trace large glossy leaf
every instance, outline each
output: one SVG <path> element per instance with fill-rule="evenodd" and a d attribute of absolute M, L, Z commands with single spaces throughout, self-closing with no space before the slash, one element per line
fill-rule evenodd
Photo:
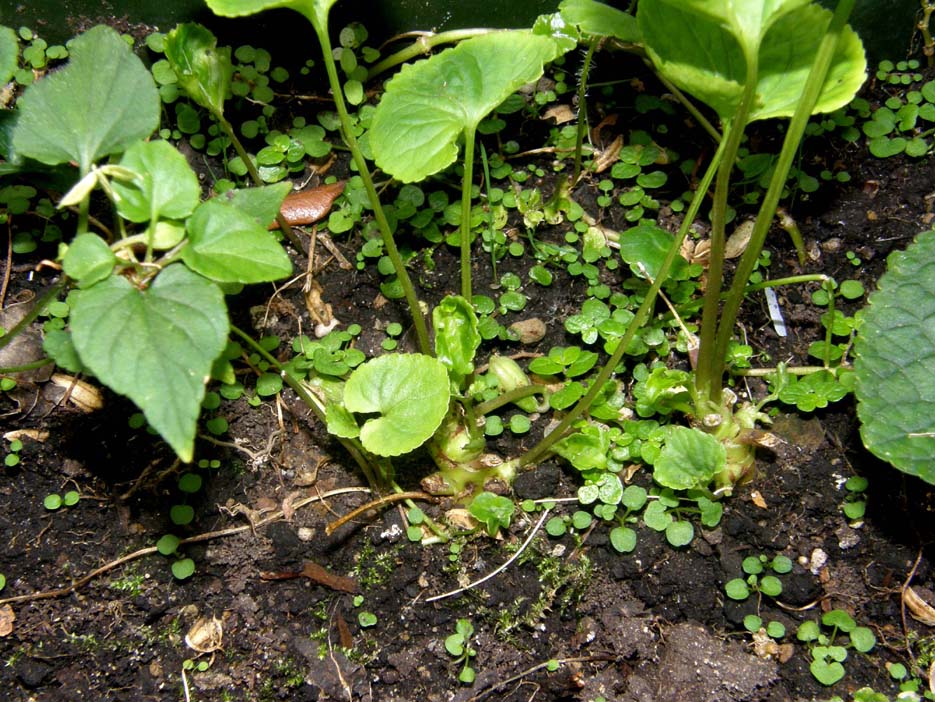
<path fill-rule="evenodd" d="M 563 53 L 562 42 L 550 37 L 519 30 L 477 36 L 425 60 L 404 66 L 400 72 L 386 84 L 386 91 L 374 114 L 369 137 L 377 166 L 404 183 L 418 181 L 447 167 L 457 158 L 459 137 L 467 129 L 473 130 L 483 118 L 521 86 L 540 77 L 547 63 Z"/>
<path fill-rule="evenodd" d="M 935 231 L 923 233 L 904 251 L 889 256 L 887 271 L 879 280 L 877 291 L 870 296 L 855 345 L 856 394 L 863 442 L 868 449 L 901 470 L 935 485 L 935 325 Z"/>
<path fill-rule="evenodd" d="M 167 34 L 165 40 L 165 55 L 178 79 L 178 83 L 194 101 L 216 115 L 223 114 L 224 102 L 229 93 L 233 70 L 230 55 L 230 47 L 217 48 L 216 37 L 206 28 L 198 24 L 188 23 L 179 25 Z"/>
<path fill-rule="evenodd" d="M 249 214 L 216 198 L 200 204 L 187 222 L 189 244 L 182 250 L 182 257 L 186 264 L 194 270 L 215 281 L 229 283 L 255 283 L 276 280 L 289 275 L 292 271 L 292 264 L 288 256 L 274 237 Z"/>
<path fill-rule="evenodd" d="M 12 28 L 4 26 L 0 28 L 0 85 L 5 85 L 13 75 L 17 67 L 19 51 L 19 46 L 15 32 Z"/>
<path fill-rule="evenodd" d="M 472 305 L 461 296 L 448 296 L 432 310 L 433 325 L 435 333 L 435 346 L 437 358 L 448 367 L 454 378 L 457 382 L 474 371 L 473 359 L 481 341 L 476 315 Z"/>
<path fill-rule="evenodd" d="M 20 155 L 53 165 L 75 161 L 84 174 L 96 160 L 123 151 L 136 141 L 148 137 L 159 125 L 160 99 L 151 74 L 118 34 L 110 27 L 98 26 L 77 37 L 69 44 L 70 60 L 68 65 L 31 85 L 17 103 L 20 113 L 13 135 L 14 150 Z"/>
<path fill-rule="evenodd" d="M 612 37 L 620 41 L 628 43 L 638 43 L 641 39 L 639 27 L 635 17 L 628 13 L 596 0 L 563 0 L 559 6 L 559 11 L 568 23 L 577 26 L 582 33 L 597 37 Z"/>
<path fill-rule="evenodd" d="M 207 0 L 207 5 L 217 15 L 229 17 L 237 17 L 255 14 L 270 9 L 289 8 L 301 13 L 316 25 L 316 28 L 323 29 L 327 26 L 327 18 L 329 10 L 337 0 Z"/>
<path fill-rule="evenodd" d="M 137 182 L 126 182 L 115 180 L 112 185 L 116 198 L 116 206 L 121 216 L 133 222 L 155 221 L 161 217 L 173 219 L 182 219 L 190 215 L 198 204 L 201 192 L 197 177 L 185 158 L 175 147 L 165 141 L 137 142 L 124 154 L 120 164 L 140 176 Z"/>
<path fill-rule="evenodd" d="M 756 98 L 749 121 L 792 115 L 831 17 L 831 12 L 804 0 L 747 0 L 743 3 L 720 0 L 683 2 L 679 0 L 640 0 L 637 16 L 647 50 L 658 70 L 678 86 L 709 105 L 724 119 L 734 114 L 747 80 L 748 60 L 756 63 Z M 842 34 L 814 112 L 830 112 L 846 104 L 854 97 L 865 77 L 866 64 L 862 44 L 856 34 L 848 27 Z"/>
<path fill-rule="evenodd" d="M 366 421 L 360 429 L 360 439 L 367 450 L 381 456 L 397 456 L 413 450 L 427 441 L 441 424 L 447 412 L 450 395 L 447 368 L 435 358 L 419 354 L 388 354 L 363 363 L 349 377 L 344 390 L 344 406 L 350 412 L 380 415 Z"/>
<path fill-rule="evenodd" d="M 217 286 L 176 263 L 163 270 L 146 290 L 139 290 L 124 278 L 113 276 L 79 293 L 72 310 L 70 320 L 74 343 L 83 363 L 107 386 L 133 400 L 143 411 L 150 425 L 158 431 L 184 461 L 191 461 L 197 419 L 205 390 L 204 386 L 214 360 L 225 348 L 229 325 L 223 295 Z"/>

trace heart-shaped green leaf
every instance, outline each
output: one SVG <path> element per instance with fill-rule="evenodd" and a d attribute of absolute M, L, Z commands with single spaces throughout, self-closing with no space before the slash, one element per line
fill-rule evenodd
<path fill-rule="evenodd" d="M 879 279 L 877 292 L 871 294 L 855 344 L 856 395 L 863 442 L 868 449 L 900 470 L 935 485 L 935 414 L 931 411 L 935 398 L 935 316 L 935 231 L 922 233 L 905 251 L 892 254 L 888 260 L 887 272 Z"/>
<path fill-rule="evenodd" d="M 748 79 L 747 62 L 756 62 L 756 99 L 749 117 L 750 121 L 793 114 L 819 47 L 831 18 L 831 12 L 804 0 L 746 0 L 742 2 L 727 0 L 640 0 L 637 17 L 647 50 L 658 70 L 680 87 L 709 105 L 724 119 L 734 114 Z M 866 62 L 861 41 L 848 26 L 841 36 L 820 96 L 813 112 L 830 112 L 848 103 L 865 79 Z"/>
<path fill-rule="evenodd" d="M 121 37 L 110 27 L 98 26 L 72 40 L 69 45 L 70 63 L 65 67 L 32 84 L 18 101 L 20 115 L 13 133 L 14 148 L 18 154 L 52 165 L 76 161 L 82 173 L 87 173 L 93 163 L 106 156 L 123 151 L 138 139 L 147 138 L 159 125 L 160 100 L 152 75 Z"/>
<path fill-rule="evenodd" d="M 205 390 L 204 385 L 214 360 L 225 348 L 229 325 L 223 295 L 217 286 L 176 263 L 162 271 L 147 289 L 139 290 L 123 277 L 113 276 L 79 293 L 70 317 L 74 344 L 84 364 L 107 386 L 133 400 L 143 411 L 148 421 L 186 462 L 192 459 L 196 423 Z"/>
<path fill-rule="evenodd" d="M 582 33 L 597 37 L 611 37 L 626 43 L 639 43 L 641 39 L 639 27 L 635 17 L 628 13 L 596 0 L 563 0 L 558 7 L 563 18 L 570 24 L 577 26 Z"/>
<path fill-rule="evenodd" d="M 197 177 L 185 158 L 175 147 L 165 141 L 137 142 L 128 149 L 119 164 L 133 171 L 139 176 L 138 182 L 113 181 L 112 185 L 116 198 L 116 206 L 121 216 L 134 222 L 156 221 L 161 217 L 172 219 L 182 219 L 190 215 L 199 202 L 201 191 Z"/>
<path fill-rule="evenodd" d="M 400 72 L 386 84 L 386 91 L 374 114 L 370 134 L 370 141 L 376 163 L 383 170 L 403 182 L 419 181 L 455 162 L 458 153 L 457 140 L 465 130 L 473 131 L 483 118 L 521 86 L 540 77 L 546 64 L 563 53 L 562 43 L 550 37 L 534 34 L 528 31 L 514 30 L 483 35 L 467 40 L 428 59 L 404 66 Z"/>
<path fill-rule="evenodd" d="M 198 24 L 188 23 L 179 25 L 167 34 L 165 40 L 165 55 L 178 79 L 178 83 L 192 99 L 215 115 L 222 115 L 224 102 L 229 93 L 233 70 L 230 55 L 230 47 L 217 48 L 216 38 L 208 29 Z"/>
<path fill-rule="evenodd" d="M 279 212 L 285 198 L 291 189 L 291 184 L 285 181 L 271 185 L 230 190 L 219 196 L 218 200 L 230 204 L 254 218 L 257 222 L 265 228 L 273 222 Z"/>
<path fill-rule="evenodd" d="M 619 247 L 621 258 L 628 263 L 634 274 L 640 277 L 655 279 L 672 245 L 673 235 L 656 225 L 644 222 L 622 233 L 619 238 Z M 684 280 L 688 275 L 688 262 L 678 255 L 670 268 L 668 280 Z"/>
<path fill-rule="evenodd" d="M 829 662 L 823 659 L 815 659 L 810 665 L 810 670 L 812 674 L 821 684 L 828 685 L 832 685 L 842 679 L 845 674 L 845 670 L 841 663 L 834 661 Z"/>
<path fill-rule="evenodd" d="M 80 287 L 88 287 L 97 283 L 110 275 L 116 263 L 116 256 L 104 240 L 96 234 L 86 233 L 79 235 L 70 243 L 62 262 L 65 273 L 71 278 L 78 281 Z"/>
<path fill-rule="evenodd" d="M 182 250 L 182 257 L 186 264 L 199 273 L 215 281 L 233 283 L 253 283 L 271 281 L 287 276 L 292 272 L 292 262 L 276 239 L 252 217 L 238 208 L 219 199 L 204 202 L 198 206 L 188 221 L 189 244 Z"/>
<path fill-rule="evenodd" d="M 419 354 L 387 354 L 362 364 L 351 374 L 344 388 L 344 405 L 350 412 L 380 415 L 366 421 L 361 428 L 360 437 L 365 449 L 381 456 L 396 456 L 412 451 L 430 438 L 441 424 L 447 412 L 450 394 L 447 368 L 435 358 Z"/>
<path fill-rule="evenodd" d="M 656 482 L 665 487 L 682 490 L 707 486 L 718 472 L 724 469 L 726 462 L 726 449 L 715 437 L 701 430 L 682 426 L 673 426 L 667 431 L 665 443 L 654 464 L 653 477 Z"/>

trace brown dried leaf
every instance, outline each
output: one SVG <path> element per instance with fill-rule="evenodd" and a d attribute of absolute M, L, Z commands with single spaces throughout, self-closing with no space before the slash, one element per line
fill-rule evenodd
<path fill-rule="evenodd" d="M 619 155 L 623 145 L 623 139 L 622 135 L 618 135 L 611 143 L 611 144 L 596 155 L 593 168 L 594 172 L 601 173 L 613 165 L 619 159 Z"/>
<path fill-rule="evenodd" d="M 561 104 L 551 107 L 543 113 L 542 118 L 543 120 L 554 119 L 556 124 L 562 124 L 576 120 L 576 114 L 570 106 L 565 104 Z"/>
<path fill-rule="evenodd" d="M 293 192 L 286 196 L 280 211 L 290 226 L 298 226 L 311 224 L 321 220 L 329 213 L 335 200 L 343 192 L 345 184 L 343 180 L 333 184 L 323 185 L 299 192 Z M 274 222 L 271 226 L 272 230 L 278 228 L 278 223 Z"/>
<path fill-rule="evenodd" d="M 189 630 L 184 639 L 187 646 L 200 653 L 209 653 L 221 649 L 223 637 L 223 626 L 221 620 L 214 616 L 198 618 Z"/>
<path fill-rule="evenodd" d="M 31 429 L 20 429 L 7 432 L 3 434 L 3 438 L 9 441 L 26 438 L 39 442 L 45 442 L 49 437 L 49 432 L 45 430 Z"/>
<path fill-rule="evenodd" d="M 94 386 L 87 382 L 65 374 L 53 374 L 50 381 L 55 385 L 65 389 L 68 400 L 79 409 L 87 413 L 93 412 L 103 407 L 103 397 L 100 391 Z"/>
<path fill-rule="evenodd" d="M 903 592 L 903 601 L 905 605 L 914 619 L 928 626 L 935 626 L 935 608 L 930 604 L 911 586 L 907 586 Z"/>
<path fill-rule="evenodd" d="M 15 620 L 15 614 L 10 604 L 8 604 L 0 607 L 0 637 L 5 637 L 9 635 L 13 632 L 13 623 Z"/>

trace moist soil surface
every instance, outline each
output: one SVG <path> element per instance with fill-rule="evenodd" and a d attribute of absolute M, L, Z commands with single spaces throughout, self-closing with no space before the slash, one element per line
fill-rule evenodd
<path fill-rule="evenodd" d="M 55 397 L 39 382 L 17 401 L 5 397 L 0 427 L 42 430 L 42 441 L 24 438 L 19 465 L 3 469 L 0 565 L 9 606 L 0 610 L 0 696 L 11 702 L 71 700 L 462 700 L 774 701 L 824 699 L 868 686 L 895 694 L 886 663 L 908 662 L 907 641 L 931 633 L 902 611 L 900 590 L 908 579 L 922 592 L 931 587 L 932 489 L 881 464 L 862 448 L 851 399 L 812 414 L 780 414 L 772 430 L 783 440 L 775 451 L 759 453 L 756 478 L 726 501 L 718 528 L 700 528 L 689 546 L 673 549 L 659 532 L 641 526 L 633 553 L 614 551 L 605 525 L 556 538 L 539 529 L 517 559 L 483 584 L 442 599 L 431 599 L 484 577 L 519 552 L 542 515 L 520 513 L 500 540 L 482 536 L 459 540 L 460 550 L 411 543 L 396 504 L 367 511 L 329 534 L 328 524 L 372 499 L 357 468 L 291 392 L 252 408 L 243 397 L 218 409 L 230 424 L 223 442 L 200 440 L 196 456 L 220 461 L 217 469 L 200 470 L 205 485 L 188 497 L 175 488 L 182 467 L 159 439 L 128 426 L 131 404 L 105 391 L 105 408 L 88 414 Z M 903 247 L 929 225 L 934 168 L 930 160 L 870 159 L 863 145 L 832 142 L 819 158 L 846 166 L 851 182 L 824 186 L 810 200 L 791 207 L 812 258 L 807 267 L 842 279 L 859 277 L 871 291 L 890 250 Z M 407 320 L 402 307 L 381 297 L 375 267 L 348 271 L 331 262 L 317 277 L 338 320 L 363 326 L 359 347 L 377 353 L 386 322 Z M 872 654 L 849 653 L 844 680 L 827 688 L 810 675 L 808 649 L 794 638 L 799 623 L 838 607 L 878 638 Z M 790 332 L 784 339 L 774 333 L 762 296 L 749 298 L 740 321 L 751 345 L 776 360 L 804 363 L 806 346 L 823 335 L 808 285 L 779 294 Z M 312 328 L 299 280 L 284 288 L 250 290 L 231 314 L 256 334 L 290 339 Z M 558 270 L 552 287 L 536 289 L 521 317 L 545 320 L 547 337 L 532 346 L 504 345 L 500 352 L 530 355 L 573 342 L 560 323 L 585 300 L 585 284 Z M 760 554 L 789 556 L 794 565 L 779 597 L 734 602 L 725 596 L 724 583 L 742 575 L 741 561 Z M 574 498 L 578 485 L 575 470 L 548 460 L 518 477 L 513 487 L 516 499 Z M 458 277 L 456 255 L 442 246 L 431 271 L 413 263 L 424 297 L 433 302 L 454 290 Z M 36 261 L 15 259 L 6 302 L 26 299 L 56 279 L 54 270 L 33 271 Z M 473 624 L 473 685 L 459 683 L 460 666 L 444 646 L 461 618 Z M 194 575 L 180 582 L 152 546 L 167 532 L 188 539 L 180 549 L 197 564 Z M 785 646 L 763 650 L 743 628 L 743 616 L 754 613 L 786 626 Z M 855 524 L 843 516 L 844 481 L 856 474 L 869 479 L 867 515 Z M 778 230 L 771 240 L 771 278 L 799 271 L 788 237 Z M 511 457 L 532 445 L 543 428 L 536 425 L 529 436 L 499 438 L 492 448 Z M 397 475 L 403 489 L 417 490 L 429 462 L 418 456 Z M 50 512 L 42 504 L 46 494 L 78 490 L 79 503 Z M 171 506 L 194 506 L 195 520 L 181 530 L 170 521 Z M 423 502 L 425 514 L 439 519 L 456 504 Z M 598 191 L 588 182 L 574 193 L 587 209 Z M 488 291 L 493 277 L 478 264 L 474 289 Z M 572 501 L 557 503 L 550 515 L 569 514 L 578 508 Z M 337 242 L 352 262 L 358 241 Z M 506 259 L 500 268 L 526 275 L 520 264 Z M 865 263 L 856 269 L 844 254 L 855 251 Z M 604 223 L 625 228 L 611 209 Z M 751 381 L 749 392 L 762 396 L 763 385 Z M 541 235 L 561 242 L 561 228 Z M 650 486 L 644 470 L 631 481 Z"/>

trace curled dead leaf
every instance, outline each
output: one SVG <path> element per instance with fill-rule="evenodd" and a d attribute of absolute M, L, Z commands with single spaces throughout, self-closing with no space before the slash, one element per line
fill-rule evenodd
<path fill-rule="evenodd" d="M 452 526 L 466 531 L 470 531 L 478 528 L 479 524 L 478 520 L 472 516 L 468 510 L 463 508 L 454 508 L 447 511 L 445 514 L 446 521 Z"/>
<path fill-rule="evenodd" d="M 223 633 L 223 627 L 222 620 L 216 617 L 200 617 L 191 627 L 185 637 L 185 642 L 188 647 L 200 653 L 210 653 L 218 650 L 222 647 Z"/>
<path fill-rule="evenodd" d="M 13 623 L 15 620 L 15 614 L 10 604 L 8 604 L 0 607 L 0 637 L 5 637 L 9 635 L 13 632 Z"/>
<path fill-rule="evenodd" d="M 935 626 L 935 608 L 921 596 L 917 590 L 908 585 L 903 591 L 902 595 L 904 604 L 914 619 L 928 626 Z"/>
<path fill-rule="evenodd" d="M 9 441 L 20 440 L 24 438 L 27 438 L 41 443 L 47 440 L 49 436 L 49 432 L 45 430 L 31 429 L 20 429 L 7 432 L 3 434 L 3 438 Z"/>
<path fill-rule="evenodd" d="M 623 139 L 622 135 L 618 135 L 607 147 L 599 152 L 594 159 L 593 169 L 595 173 L 601 173 L 613 165 L 618 159 L 623 146 Z"/>
<path fill-rule="evenodd" d="M 67 399 L 79 409 L 87 413 L 93 412 L 103 407 L 103 397 L 100 391 L 94 386 L 87 382 L 65 374 L 54 374 L 51 378 L 51 382 L 57 386 L 65 389 Z"/>
<path fill-rule="evenodd" d="M 343 192 L 345 184 L 343 180 L 336 183 L 319 186 L 287 195 L 281 207 L 280 212 L 290 226 L 298 226 L 310 224 L 320 221 L 329 213 L 335 200 Z M 278 223 L 274 222 L 269 228 L 273 229 L 278 228 Z"/>

